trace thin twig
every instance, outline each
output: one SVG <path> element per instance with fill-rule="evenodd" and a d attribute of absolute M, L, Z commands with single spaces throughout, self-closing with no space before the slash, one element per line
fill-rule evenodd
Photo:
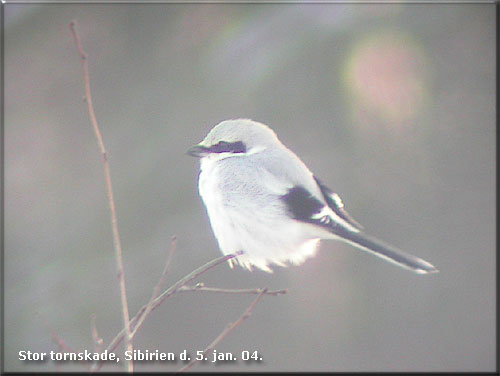
<path fill-rule="evenodd" d="M 127 350 L 132 352 L 133 348 L 131 340 L 131 332 L 129 322 L 130 322 L 126 292 L 123 262 L 122 257 L 122 251 L 117 222 L 116 211 L 112 186 L 110 171 L 107 154 L 95 114 L 93 104 L 90 87 L 90 81 L 88 67 L 87 54 L 84 52 L 82 44 L 76 30 L 76 26 L 74 20 L 70 24 L 70 29 L 73 35 L 78 50 L 83 71 L 85 87 L 86 99 L 90 118 L 102 157 L 102 161 L 104 169 L 107 193 L 111 217 L 111 222 L 113 233 L 113 240 L 115 251 L 117 265 L 121 299 L 123 324 L 126 332 L 126 344 Z M 129 372 L 133 372 L 133 363 L 131 360 L 127 362 L 127 368 Z"/>
<path fill-rule="evenodd" d="M 288 289 L 275 290 L 269 291 L 266 289 L 259 288 L 251 289 L 227 289 L 211 287 L 206 287 L 202 283 L 192 286 L 184 286 L 179 289 L 178 292 L 187 292 L 198 291 L 219 293 L 232 294 L 261 294 L 263 291 L 265 295 L 275 296 L 288 293 Z"/>
<path fill-rule="evenodd" d="M 91 318 L 91 330 L 94 348 L 94 351 L 98 353 L 102 351 L 103 342 L 102 338 L 98 335 L 98 333 L 96 325 L 96 315 L 92 313 Z"/>
<path fill-rule="evenodd" d="M 267 291 L 267 289 L 263 289 L 256 298 L 245 311 L 241 317 L 235 322 L 228 325 L 210 345 L 204 350 L 202 360 L 206 354 L 214 349 L 216 345 L 224 339 L 230 332 L 243 323 L 251 314 L 254 308 L 259 301 L 265 294 Z M 198 357 L 193 360 L 188 364 L 180 369 L 178 372 L 184 372 L 188 370 L 200 361 Z"/>
<path fill-rule="evenodd" d="M 58 345 L 60 349 L 65 350 L 69 352 L 74 353 L 75 351 L 62 340 L 53 330 L 49 329 L 50 331 L 50 333 L 55 342 L 57 342 Z"/>
<path fill-rule="evenodd" d="M 50 334 L 53 339 L 58 345 L 58 352 L 61 353 L 63 352 L 76 353 L 70 346 L 66 344 L 66 342 L 59 337 L 53 330 L 49 328 Z M 79 360 L 80 363 L 84 364 L 88 367 L 89 367 L 85 360 Z M 57 368 L 59 372 L 60 368 L 60 367 L 62 363 L 58 361 L 57 364 Z"/>
<path fill-rule="evenodd" d="M 155 309 L 162 304 L 164 300 L 178 292 L 180 288 L 214 267 L 226 261 L 234 258 L 243 253 L 244 252 L 238 252 L 235 254 L 231 254 L 219 257 L 210 261 L 187 275 L 181 279 L 165 291 L 153 301 L 151 311 Z M 109 344 L 106 349 L 107 351 L 112 352 L 119 344 L 123 339 L 125 335 L 125 329 L 122 329 Z M 134 317 L 130 320 L 130 327 L 134 330 L 139 327 L 138 320 L 149 305 L 149 303 L 142 307 Z M 98 371 L 104 363 L 100 362 L 93 365 L 91 369 L 92 373 Z"/>
<path fill-rule="evenodd" d="M 187 275 L 177 282 L 155 299 L 155 306 L 161 303 L 167 298 L 177 292 L 179 288 L 180 288 L 207 271 L 208 270 L 222 262 L 228 260 L 230 260 L 244 253 L 240 251 L 233 254 L 223 256 L 213 260 L 192 272 Z"/>
<path fill-rule="evenodd" d="M 158 296 L 163 285 L 170 268 L 171 260 L 176 247 L 177 242 L 177 238 L 174 236 L 171 241 L 170 251 L 166 261 L 166 263 L 160 279 L 155 287 L 152 295 L 143 314 L 139 318 L 137 324 L 131 334 L 131 339 L 133 338 L 144 321 L 152 310 L 154 301 Z"/>

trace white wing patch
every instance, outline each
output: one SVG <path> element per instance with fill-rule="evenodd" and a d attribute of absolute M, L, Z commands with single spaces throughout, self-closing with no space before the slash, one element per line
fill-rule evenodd
<path fill-rule="evenodd" d="M 324 206 L 320 212 L 316 214 L 311 217 L 312 219 L 317 220 L 323 224 L 329 226 L 336 224 L 341 226 L 350 231 L 355 232 L 359 232 L 359 229 L 353 226 L 335 213 L 330 207 Z M 341 205 L 343 205 L 342 201 L 338 195 L 334 194 L 337 200 L 335 200 L 336 204 L 340 202 Z"/>

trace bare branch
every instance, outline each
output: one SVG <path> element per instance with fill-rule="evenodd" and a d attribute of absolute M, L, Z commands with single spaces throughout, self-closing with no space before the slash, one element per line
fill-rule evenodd
<path fill-rule="evenodd" d="M 162 302 L 167 298 L 177 292 L 179 288 L 180 288 L 199 276 L 215 266 L 227 260 L 230 260 L 244 253 L 240 251 L 233 254 L 223 256 L 213 260 L 202 266 L 190 273 L 177 282 L 172 286 L 155 299 L 155 307 Z"/>
<path fill-rule="evenodd" d="M 131 332 L 129 322 L 130 322 L 126 292 L 123 262 L 122 259 L 122 251 L 117 222 L 116 212 L 109 165 L 106 151 L 95 114 L 93 104 L 90 87 L 90 81 L 88 67 L 88 57 L 84 50 L 76 29 L 76 25 L 73 20 L 70 24 L 70 29 L 73 35 L 79 54 L 83 72 L 85 87 L 86 100 L 88 107 L 89 115 L 100 150 L 102 157 L 102 161 L 104 169 L 107 194 L 110 210 L 112 230 L 113 230 L 113 240 L 117 265 L 121 299 L 123 324 L 126 332 L 126 346 L 128 351 L 133 351 L 131 339 Z M 127 368 L 129 372 L 133 372 L 133 361 L 127 361 Z"/>
<path fill-rule="evenodd" d="M 153 308 L 153 301 L 157 298 L 164 283 L 167 275 L 169 271 L 172 257 L 176 247 L 177 241 L 176 236 L 173 236 L 171 242 L 170 251 L 168 256 L 166 262 L 163 272 L 160 279 L 155 287 L 152 295 L 143 314 L 139 318 L 137 324 L 131 334 L 131 340 L 137 332 L 137 331 L 152 310 Z"/>
<path fill-rule="evenodd" d="M 206 287 L 202 282 L 193 286 L 184 286 L 179 289 L 178 292 L 187 292 L 198 291 L 219 293 L 232 294 L 260 294 L 264 292 L 265 295 L 275 296 L 288 293 L 288 289 L 275 290 L 269 291 L 266 289 L 259 288 L 251 289 L 227 289 L 210 287 Z"/>
<path fill-rule="evenodd" d="M 203 353 L 203 359 L 206 354 L 214 349 L 216 345 L 224 339 L 230 332 L 243 323 L 251 314 L 255 306 L 266 293 L 268 289 L 263 289 L 256 298 L 245 311 L 243 314 L 236 322 L 229 324 L 211 344 L 207 346 Z M 193 360 L 188 364 L 180 369 L 178 372 L 184 372 L 192 368 L 195 364 L 199 362 L 198 357 Z"/>
<path fill-rule="evenodd" d="M 166 290 L 152 302 L 152 306 L 151 311 L 155 309 L 162 304 L 164 300 L 178 292 L 180 288 L 214 267 L 224 262 L 234 258 L 244 253 L 240 251 L 235 254 L 231 254 L 219 257 L 210 261 L 187 275 Z M 125 334 L 125 329 L 122 329 L 109 344 L 106 349 L 110 352 L 114 350 L 124 338 Z M 149 303 L 142 307 L 130 322 L 130 327 L 134 330 L 139 327 L 138 323 L 139 319 L 149 305 Z M 91 369 L 92 373 L 98 371 L 102 366 L 104 362 L 100 362 L 93 365 Z"/>

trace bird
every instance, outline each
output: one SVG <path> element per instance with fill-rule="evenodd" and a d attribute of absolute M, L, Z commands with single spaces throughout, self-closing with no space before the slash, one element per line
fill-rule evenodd
<path fill-rule="evenodd" d="M 329 188 L 313 174 L 300 158 L 280 141 L 274 131 L 264 123 L 242 118 L 222 121 L 211 129 L 202 141 L 188 150 L 186 154 L 200 158 L 200 169 L 198 181 L 198 190 L 207 212 L 211 226 L 221 251 L 225 255 L 241 252 L 239 256 L 228 261 L 232 268 L 235 264 L 252 271 L 253 267 L 272 273 L 274 266 L 286 267 L 290 265 L 299 265 L 316 254 L 320 240 L 339 240 L 421 275 L 439 271 L 431 263 L 406 253 L 366 233 L 361 225 L 347 212 L 339 195 Z"/>

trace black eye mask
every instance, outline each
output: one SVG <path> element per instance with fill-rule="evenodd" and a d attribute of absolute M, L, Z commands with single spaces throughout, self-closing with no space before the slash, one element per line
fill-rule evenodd
<path fill-rule="evenodd" d="M 223 153 L 227 152 L 234 153 L 245 153 L 246 151 L 246 147 L 244 143 L 240 141 L 231 143 L 223 141 L 221 141 L 218 143 L 208 148 L 208 151 L 212 153 Z"/>

